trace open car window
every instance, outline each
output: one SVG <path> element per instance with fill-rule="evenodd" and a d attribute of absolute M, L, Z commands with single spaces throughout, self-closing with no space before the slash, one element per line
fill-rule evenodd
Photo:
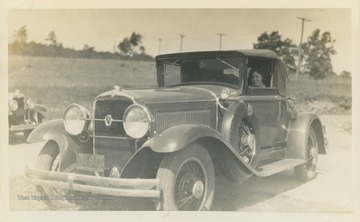
<path fill-rule="evenodd" d="M 199 84 L 209 84 L 224 85 L 229 86 L 235 88 L 239 88 L 244 74 L 240 72 L 240 62 L 239 58 L 233 57 L 227 57 L 223 58 L 219 57 L 211 57 L 213 58 L 175 59 L 177 58 L 161 60 L 158 66 L 158 75 L 159 85 L 167 87 L 168 86 L 184 85 Z"/>
<path fill-rule="evenodd" d="M 276 87 L 276 83 L 274 81 L 275 61 L 273 60 L 265 59 L 261 59 L 255 58 L 257 59 L 248 59 L 247 79 L 247 83 L 250 88 L 259 88 L 254 83 L 252 79 L 252 76 L 254 72 L 256 72 L 260 74 L 262 79 L 263 87 L 260 88 L 274 88 Z"/>

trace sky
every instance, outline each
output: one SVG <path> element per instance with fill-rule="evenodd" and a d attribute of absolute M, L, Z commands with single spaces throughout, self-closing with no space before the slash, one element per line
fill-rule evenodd
<path fill-rule="evenodd" d="M 114 47 L 126 37 L 130 36 L 132 32 L 140 33 L 143 37 L 142 42 L 147 54 L 153 55 L 176 52 L 180 52 L 180 34 L 184 35 L 182 42 L 182 51 L 209 50 L 218 50 L 220 46 L 220 34 L 224 34 L 221 43 L 221 50 L 234 49 L 251 49 L 256 42 L 259 35 L 266 32 L 278 31 L 284 41 L 287 37 L 299 45 L 301 33 L 301 21 L 297 17 L 304 17 L 310 21 L 304 23 L 303 43 L 315 29 L 320 29 L 322 33 L 328 30 L 335 41 L 336 55 L 332 56 L 333 69 L 337 73 L 351 70 L 351 39 L 351 10 L 347 9 L 235 9 L 9 9 L 8 14 L 8 41 L 13 42 L 15 32 L 22 26 L 27 25 L 28 41 L 34 41 L 43 44 L 50 31 L 54 31 L 58 42 L 62 43 L 64 47 L 78 49 L 82 49 L 85 44 L 94 47 L 96 51 L 114 51 Z"/>

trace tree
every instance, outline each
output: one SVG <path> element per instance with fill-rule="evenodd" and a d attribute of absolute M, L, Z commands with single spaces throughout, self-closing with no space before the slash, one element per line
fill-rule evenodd
<path fill-rule="evenodd" d="M 139 50 L 140 50 L 142 54 L 145 54 L 145 48 L 142 46 L 141 45 L 142 35 L 137 33 L 133 32 L 130 37 L 127 37 L 123 39 L 123 41 L 118 44 L 118 47 L 120 51 L 124 54 L 132 56 L 137 46 L 139 46 Z"/>
<path fill-rule="evenodd" d="M 47 41 L 48 41 L 50 46 L 52 46 L 57 47 L 61 45 L 57 43 L 57 40 L 56 35 L 54 31 L 51 31 L 48 35 L 48 37 L 44 40 Z"/>
<path fill-rule="evenodd" d="M 278 54 L 279 57 L 283 59 L 289 69 L 294 70 L 295 70 L 295 57 L 293 56 L 297 50 L 295 45 L 292 40 L 287 38 L 288 39 L 283 40 L 282 41 L 281 36 L 278 31 L 273 31 L 270 35 L 266 32 L 262 33 L 257 39 L 258 43 L 253 44 L 254 49 L 268 49 L 273 51 Z"/>
<path fill-rule="evenodd" d="M 14 35 L 15 39 L 14 41 L 9 48 L 9 51 L 12 53 L 17 54 L 21 54 L 26 46 L 27 42 L 27 33 L 26 26 L 23 26 L 18 29 L 20 30 L 15 31 Z"/>
<path fill-rule="evenodd" d="M 142 39 L 142 35 L 137 33 L 133 32 L 130 37 L 130 41 L 131 45 L 135 46 L 134 47 L 139 45 L 140 44 Z"/>
<path fill-rule="evenodd" d="M 146 54 L 145 53 L 145 47 L 144 46 L 140 46 L 139 49 L 142 55 Z"/>
<path fill-rule="evenodd" d="M 348 78 L 351 78 L 351 72 L 344 70 L 340 73 L 340 76 Z"/>
<path fill-rule="evenodd" d="M 27 33 L 26 26 L 22 26 L 19 30 L 15 31 L 15 42 L 20 42 L 18 43 L 26 44 L 27 38 Z"/>
<path fill-rule="evenodd" d="M 330 32 L 325 32 L 322 34 L 320 34 L 321 31 L 317 28 L 308 39 L 302 46 L 304 57 L 306 63 L 305 66 L 309 71 L 309 78 L 319 79 L 323 79 L 330 75 L 334 74 L 331 61 L 331 55 L 337 54 L 334 46 L 335 40 L 332 39 Z"/>
<path fill-rule="evenodd" d="M 83 47 L 82 52 L 84 58 L 91 58 L 92 54 L 96 53 L 95 52 L 95 51 L 94 47 L 91 47 L 87 44 L 86 43 Z"/>
<path fill-rule="evenodd" d="M 120 51 L 124 54 L 129 55 L 131 55 L 133 51 L 132 48 L 131 41 L 130 43 L 129 37 L 128 39 L 127 37 L 123 39 L 123 41 L 119 43 L 118 47 Z"/>

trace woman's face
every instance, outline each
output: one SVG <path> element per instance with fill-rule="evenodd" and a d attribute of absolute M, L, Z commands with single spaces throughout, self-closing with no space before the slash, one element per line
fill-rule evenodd
<path fill-rule="evenodd" d="M 251 81 L 253 86 L 258 87 L 263 86 L 263 80 L 261 74 L 257 73 L 259 72 L 254 71 L 251 77 Z"/>

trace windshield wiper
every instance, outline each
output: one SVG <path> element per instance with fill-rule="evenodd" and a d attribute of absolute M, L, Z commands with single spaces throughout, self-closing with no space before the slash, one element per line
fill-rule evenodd
<path fill-rule="evenodd" d="M 218 57 L 215 58 L 220 61 L 224 64 L 235 70 L 236 70 L 238 69 L 234 66 L 233 66 L 230 64 L 224 61 Z"/>

